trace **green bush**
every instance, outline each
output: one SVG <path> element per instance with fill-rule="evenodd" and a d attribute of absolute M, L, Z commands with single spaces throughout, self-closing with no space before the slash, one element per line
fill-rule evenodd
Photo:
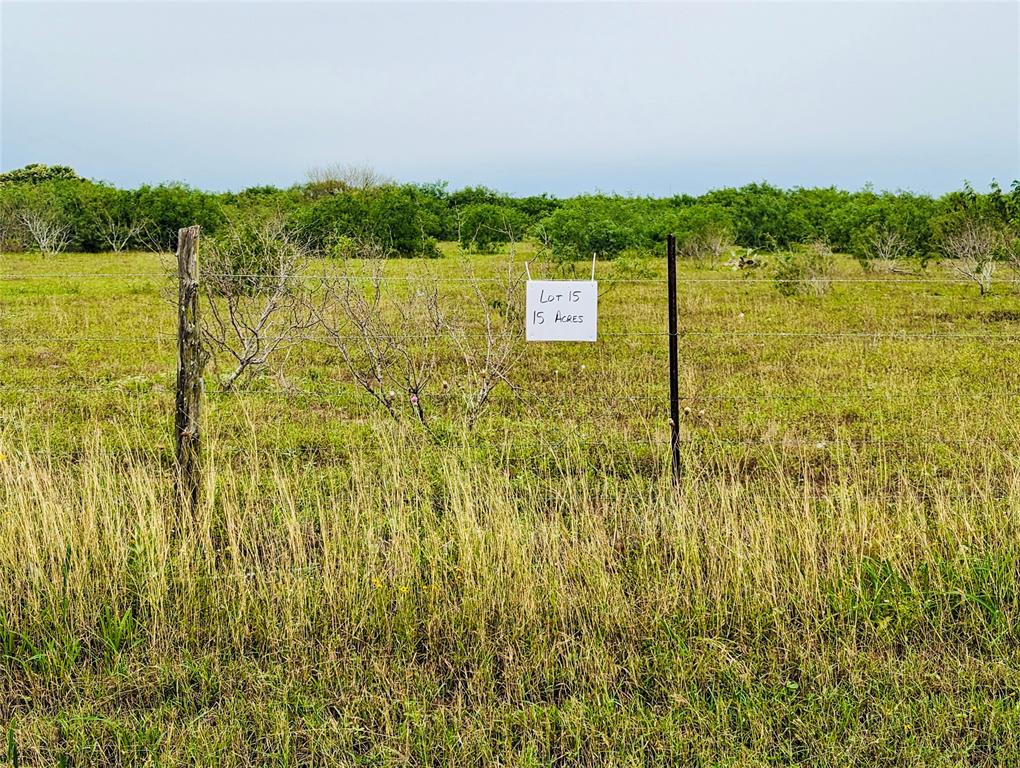
<path fill-rule="evenodd" d="M 527 218 L 520 212 L 512 207 L 487 203 L 469 205 L 460 211 L 458 239 L 463 247 L 472 250 L 489 252 L 499 245 L 522 239 L 528 226 Z"/>
<path fill-rule="evenodd" d="M 297 211 L 293 219 L 294 225 L 315 251 L 325 254 L 335 251 L 334 244 L 343 237 L 377 241 L 389 256 L 414 256 L 435 257 L 440 255 L 436 238 L 444 228 L 435 196 L 412 185 L 343 191 L 307 202 Z"/>
<path fill-rule="evenodd" d="M 787 248 L 796 243 L 806 241 L 821 234 L 815 230 L 805 210 L 794 206 L 791 193 L 763 183 L 747 185 L 738 189 L 726 189 L 710 192 L 699 199 L 699 204 L 716 204 L 726 209 L 732 218 L 736 244 L 747 247 L 781 249 Z"/>
<path fill-rule="evenodd" d="M 214 234 L 226 221 L 226 211 L 219 196 L 199 191 L 178 182 L 154 186 L 143 186 L 132 193 L 132 202 L 138 215 L 150 225 L 154 246 L 171 250 L 176 247 L 178 229 L 192 225 L 199 225 L 205 235 Z"/>
<path fill-rule="evenodd" d="M 661 231 L 674 234 L 677 239 L 679 253 L 686 258 L 701 260 L 715 260 L 721 257 L 723 253 L 733 243 L 733 230 L 732 217 L 726 209 L 716 203 L 706 205 L 691 205 L 668 212 L 662 219 L 660 227 Z"/>
<path fill-rule="evenodd" d="M 548 241 L 555 257 L 562 260 L 586 259 L 595 254 L 598 258 L 612 259 L 628 247 L 637 244 L 637 237 L 631 228 L 618 224 L 599 211 L 596 203 L 586 198 L 579 198 L 568 202 L 540 222 L 538 232 L 540 237 Z"/>
<path fill-rule="evenodd" d="M 442 229 L 442 224 L 429 196 L 414 185 L 386 186 L 358 193 L 365 196 L 365 220 L 358 229 L 380 241 L 392 255 L 407 257 L 422 257 L 433 258 L 439 256 L 437 237 Z"/>
<path fill-rule="evenodd" d="M 6 184 L 0 187 L 0 204 L 6 212 L 5 216 L 9 222 L 6 238 L 16 250 L 36 250 L 37 244 L 26 222 L 28 218 L 45 219 L 66 233 L 66 248 L 82 251 L 100 251 L 101 242 L 96 230 L 92 212 L 100 206 L 100 193 L 106 189 L 87 181 L 63 179 L 51 179 L 37 182 L 18 184 Z"/>

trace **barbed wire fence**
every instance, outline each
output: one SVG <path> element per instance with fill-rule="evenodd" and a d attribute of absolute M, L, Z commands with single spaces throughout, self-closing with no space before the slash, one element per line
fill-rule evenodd
<path fill-rule="evenodd" d="M 1020 383 L 984 382 L 970 389 L 936 383 L 900 392 L 881 387 L 811 392 L 741 391 L 678 382 L 678 418 L 671 424 L 669 381 L 663 361 L 670 339 L 678 341 L 687 365 L 691 361 L 683 340 L 696 339 L 713 346 L 724 344 L 761 344 L 764 350 L 777 341 L 861 344 L 912 342 L 941 345 L 974 344 L 1010 344 L 1020 339 L 1020 331 L 960 330 L 933 322 L 930 328 L 848 328 L 840 330 L 731 328 L 701 329 L 679 317 L 675 336 L 669 329 L 666 314 L 659 329 L 621 328 L 619 318 L 600 331 L 596 349 L 634 341 L 648 357 L 648 366 L 634 365 L 632 382 L 645 385 L 614 392 L 599 391 L 592 402 L 583 402 L 585 393 L 563 381 L 544 387 L 533 381 L 502 385 L 490 398 L 489 405 L 504 415 L 552 424 L 551 436 L 541 435 L 536 442 L 553 455 L 563 436 L 594 446 L 630 446 L 652 452 L 663 467 L 669 451 L 695 452 L 720 447 L 776 451 L 882 450 L 918 444 L 961 451 L 981 447 L 1015 453 L 1016 445 L 979 432 L 954 441 L 922 430 L 902 434 L 846 435 L 816 422 L 792 434 L 763 429 L 757 434 L 737 433 L 701 416 L 707 403 L 721 410 L 748 409 L 772 403 L 869 405 L 922 400 L 932 408 L 940 403 L 1018 402 Z M 192 353 L 191 373 L 172 383 L 105 381 L 62 382 L 59 386 L 68 395 L 128 394 L 146 392 L 175 397 L 175 411 L 193 414 L 175 422 L 176 453 L 189 506 L 197 505 L 198 462 L 183 461 L 182 439 L 200 435 L 199 398 L 217 401 L 255 399 L 290 404 L 323 403 L 348 423 L 377 423 L 372 398 L 350 386 L 305 382 L 303 388 L 254 388 L 225 393 L 213 387 L 203 392 L 201 367 L 194 362 L 206 355 L 199 333 L 186 333 L 185 347 Z M 181 322 L 177 332 L 149 334 L 10 334 L 7 345 L 70 345 L 178 347 L 179 363 L 182 347 Z M 166 272 L 136 271 L 3 273 L 0 282 L 25 282 L 43 280 L 113 280 L 166 281 Z M 831 277 L 830 284 L 852 286 L 906 286 L 938 289 L 970 286 L 970 281 L 952 276 L 895 276 Z M 695 294 L 701 286 L 751 286 L 785 282 L 771 277 L 749 276 L 716 277 L 676 275 L 676 283 Z M 657 307 L 667 308 L 667 286 L 661 277 L 612 277 L 599 280 L 600 286 L 628 285 L 648 289 L 641 296 Z M 420 279 L 419 275 L 346 276 L 297 275 L 310 293 L 332 283 L 374 279 L 384 284 L 409 285 Z M 430 342 L 445 339 L 443 331 L 424 331 L 407 334 L 361 333 L 359 340 Z M 501 278 L 436 276 L 434 282 L 460 289 L 501 284 Z M 25 394 L 51 392 L 50 385 L 0 382 L 0 393 Z M 465 397 L 462 392 L 438 392 L 428 393 L 429 403 L 454 407 Z M 246 272 L 217 272 L 201 276 L 231 279 L 257 279 L 265 276 Z M 301 345 L 325 344 L 328 340 L 310 333 L 301 338 Z M 951 297 L 931 292 L 910 295 L 918 301 Z M 464 339 L 486 340 L 484 331 L 461 331 Z M 187 298 L 197 302 L 197 291 Z"/>
<path fill-rule="evenodd" d="M 587 389 L 564 375 L 547 382 L 515 380 L 492 395 L 489 403 L 498 415 L 553 427 L 537 431 L 536 444 L 525 460 L 556 459 L 572 445 L 641 451 L 655 459 L 654 470 L 663 474 L 679 468 L 669 455 L 678 449 L 691 469 L 717 452 L 817 455 L 830 452 L 867 453 L 869 459 L 917 448 L 951 451 L 950 456 L 975 453 L 1018 456 L 1020 430 L 998 435 L 975 430 L 952 439 L 917 424 L 898 434 L 844 435 L 823 420 L 810 419 L 792 434 L 761 429 L 757 434 L 735 432 L 726 416 L 776 404 L 799 406 L 829 405 L 873 407 L 877 404 L 984 409 L 990 401 L 1006 404 L 1020 415 L 1020 366 L 1012 379 L 979 380 L 965 387 L 953 376 L 932 377 L 906 390 L 850 383 L 820 391 L 778 391 L 765 387 L 734 392 L 722 381 L 689 380 L 686 369 L 699 366 L 695 355 L 713 355 L 728 344 L 770 351 L 787 357 L 816 343 L 866 346 L 920 344 L 936 359 L 940 350 L 970 345 L 986 353 L 1003 345 L 1011 352 L 1020 330 L 957 330 L 950 319 L 927 328 L 764 329 L 735 325 L 723 330 L 699 327 L 681 314 L 674 335 L 668 328 L 668 313 L 654 319 L 659 328 L 619 327 L 627 323 L 614 316 L 599 332 L 599 341 L 574 357 L 588 360 L 609 349 L 627 354 L 628 376 Z M 302 380 L 302 386 L 203 391 L 192 376 L 184 387 L 170 375 L 169 352 L 180 354 L 181 329 L 155 333 L 94 333 L 86 327 L 77 333 L 24 333 L 5 328 L 0 314 L 0 334 L 8 348 L 45 352 L 89 345 L 104 350 L 154 348 L 166 353 L 158 358 L 167 375 L 103 379 L 93 371 L 49 384 L 21 380 L 10 368 L 0 378 L 0 402 L 22 403 L 32 417 L 33 395 L 92 398 L 153 394 L 168 418 L 181 412 L 180 395 L 218 403 L 254 400 L 279 403 L 285 413 L 310 404 L 325 405 L 331 417 L 353 424 L 377 424 L 381 418 L 375 403 L 351 382 Z M 213 590 L 253 582 L 288 588 L 298 580 L 327 579 L 328 568 L 313 562 L 297 567 L 210 566 L 193 577 Z M 196 430 L 184 438 L 197 438 L 200 422 L 196 400 L 184 404 L 185 420 L 175 420 L 178 495 L 185 510 L 194 510 L 199 487 L 196 440 L 181 448 L 182 431 Z M 0 283 L 34 284 L 41 281 L 98 280 L 169 283 L 167 272 L 100 272 L 0 273 Z M 953 289 L 972 284 L 960 278 L 904 276 L 830 278 L 833 285 Z M 757 276 L 712 277 L 678 275 L 675 282 L 695 295 L 701 287 L 770 285 L 783 281 Z M 600 279 L 600 286 L 627 285 L 643 288 L 642 301 L 667 309 L 667 286 L 664 278 L 618 278 Z M 330 720 L 298 717 L 288 732 L 297 739 L 340 732 L 347 725 Z M 677 385 L 677 414 L 671 414 L 667 356 L 669 340 L 676 340 L 685 370 Z M 497 278 L 436 277 L 437 283 L 466 289 L 479 284 L 499 285 Z M 81 752 L 118 755 L 125 750 L 98 735 Z M 576 364 L 563 346 L 544 347 L 556 367 Z M 431 402 L 458 405 L 463 392 L 430 392 Z M 420 342 L 443 341 L 443 332 L 417 332 L 400 338 Z M 958 298 L 958 294 L 910 293 L 910 300 L 918 302 Z M 312 291 L 335 278 L 303 275 L 299 279 Z M 184 333 L 192 355 L 204 354 L 197 333 Z M 379 277 L 386 284 L 407 285 L 417 278 L 397 275 Z M 149 747 L 130 744 L 125 754 L 142 757 L 150 754 Z M 215 278 L 254 279 L 263 276 L 244 273 L 215 273 Z M 804 489 L 804 499 L 826 499 L 825 489 Z M 326 340 L 307 333 L 301 345 L 322 345 Z M 716 420 L 701 417 L 702 408 L 721 409 Z M 484 331 L 463 331 L 465 338 L 485 341 Z M 368 334 L 377 341 L 394 340 L 395 334 Z M 1020 326 L 1020 307 L 1007 318 Z M 699 348 L 684 344 L 685 340 L 704 343 Z"/>

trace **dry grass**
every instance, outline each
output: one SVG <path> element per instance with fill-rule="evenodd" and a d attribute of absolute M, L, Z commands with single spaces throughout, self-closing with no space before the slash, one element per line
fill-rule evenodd
<path fill-rule="evenodd" d="M 750 484 L 732 476 L 691 480 L 678 493 L 659 482 L 620 484 L 565 464 L 554 482 L 513 475 L 452 446 L 438 456 L 417 450 L 415 435 L 380 427 L 378 453 L 312 479 L 298 467 L 251 454 L 237 467 L 210 466 L 207 503 L 198 519 L 179 519 L 159 465 L 94 447 L 73 468 L 6 442 L 0 473 L 0 610 L 5 615 L 3 713 L 24 763 L 51 763 L 65 753 L 79 762 L 103 761 L 173 763 L 216 759 L 226 765 L 317 761 L 446 764 L 497 762 L 667 763 L 697 756 L 753 761 L 766 756 L 819 763 L 1000 761 L 1017 750 L 1015 621 L 1017 614 L 1017 471 L 950 484 L 914 482 L 893 463 L 883 470 L 890 493 L 875 496 L 873 469 L 847 458 L 821 496 L 776 465 Z"/>

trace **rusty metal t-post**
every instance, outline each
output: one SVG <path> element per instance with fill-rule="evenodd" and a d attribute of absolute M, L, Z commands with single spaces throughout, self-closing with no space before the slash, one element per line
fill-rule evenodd
<path fill-rule="evenodd" d="M 681 478 L 679 416 L 679 392 L 677 290 L 676 259 L 676 241 L 673 233 L 667 236 L 667 258 L 669 350 L 669 386 L 670 410 L 672 477 L 674 486 L 678 486 Z"/>
<path fill-rule="evenodd" d="M 193 226 L 179 229 L 177 254 L 179 284 L 178 299 L 178 362 L 176 387 L 175 434 L 175 452 L 177 475 L 177 491 L 183 510 L 194 516 L 198 506 L 200 487 L 200 409 L 202 389 L 202 371 L 204 363 L 199 322 L 199 276 L 197 255 L 200 227 Z"/>

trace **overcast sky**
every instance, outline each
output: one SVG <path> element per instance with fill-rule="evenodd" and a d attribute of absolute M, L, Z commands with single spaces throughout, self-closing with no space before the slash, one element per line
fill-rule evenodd
<path fill-rule="evenodd" d="M 901 188 L 938 194 L 970 180 L 979 187 L 1020 177 L 1020 20 L 1017 2 L 704 2 L 633 4 L 459 3 L 13 3 L 0 3 L 2 30 L 2 106 L 0 164 L 5 171 L 32 162 L 73 165 L 81 174 L 127 186 L 175 180 L 214 190 L 301 181 L 309 167 L 337 162 L 364 163 L 404 181 L 448 180 L 453 188 L 480 183 L 513 193 L 602 191 L 662 195 L 765 180 L 781 185 Z"/>

